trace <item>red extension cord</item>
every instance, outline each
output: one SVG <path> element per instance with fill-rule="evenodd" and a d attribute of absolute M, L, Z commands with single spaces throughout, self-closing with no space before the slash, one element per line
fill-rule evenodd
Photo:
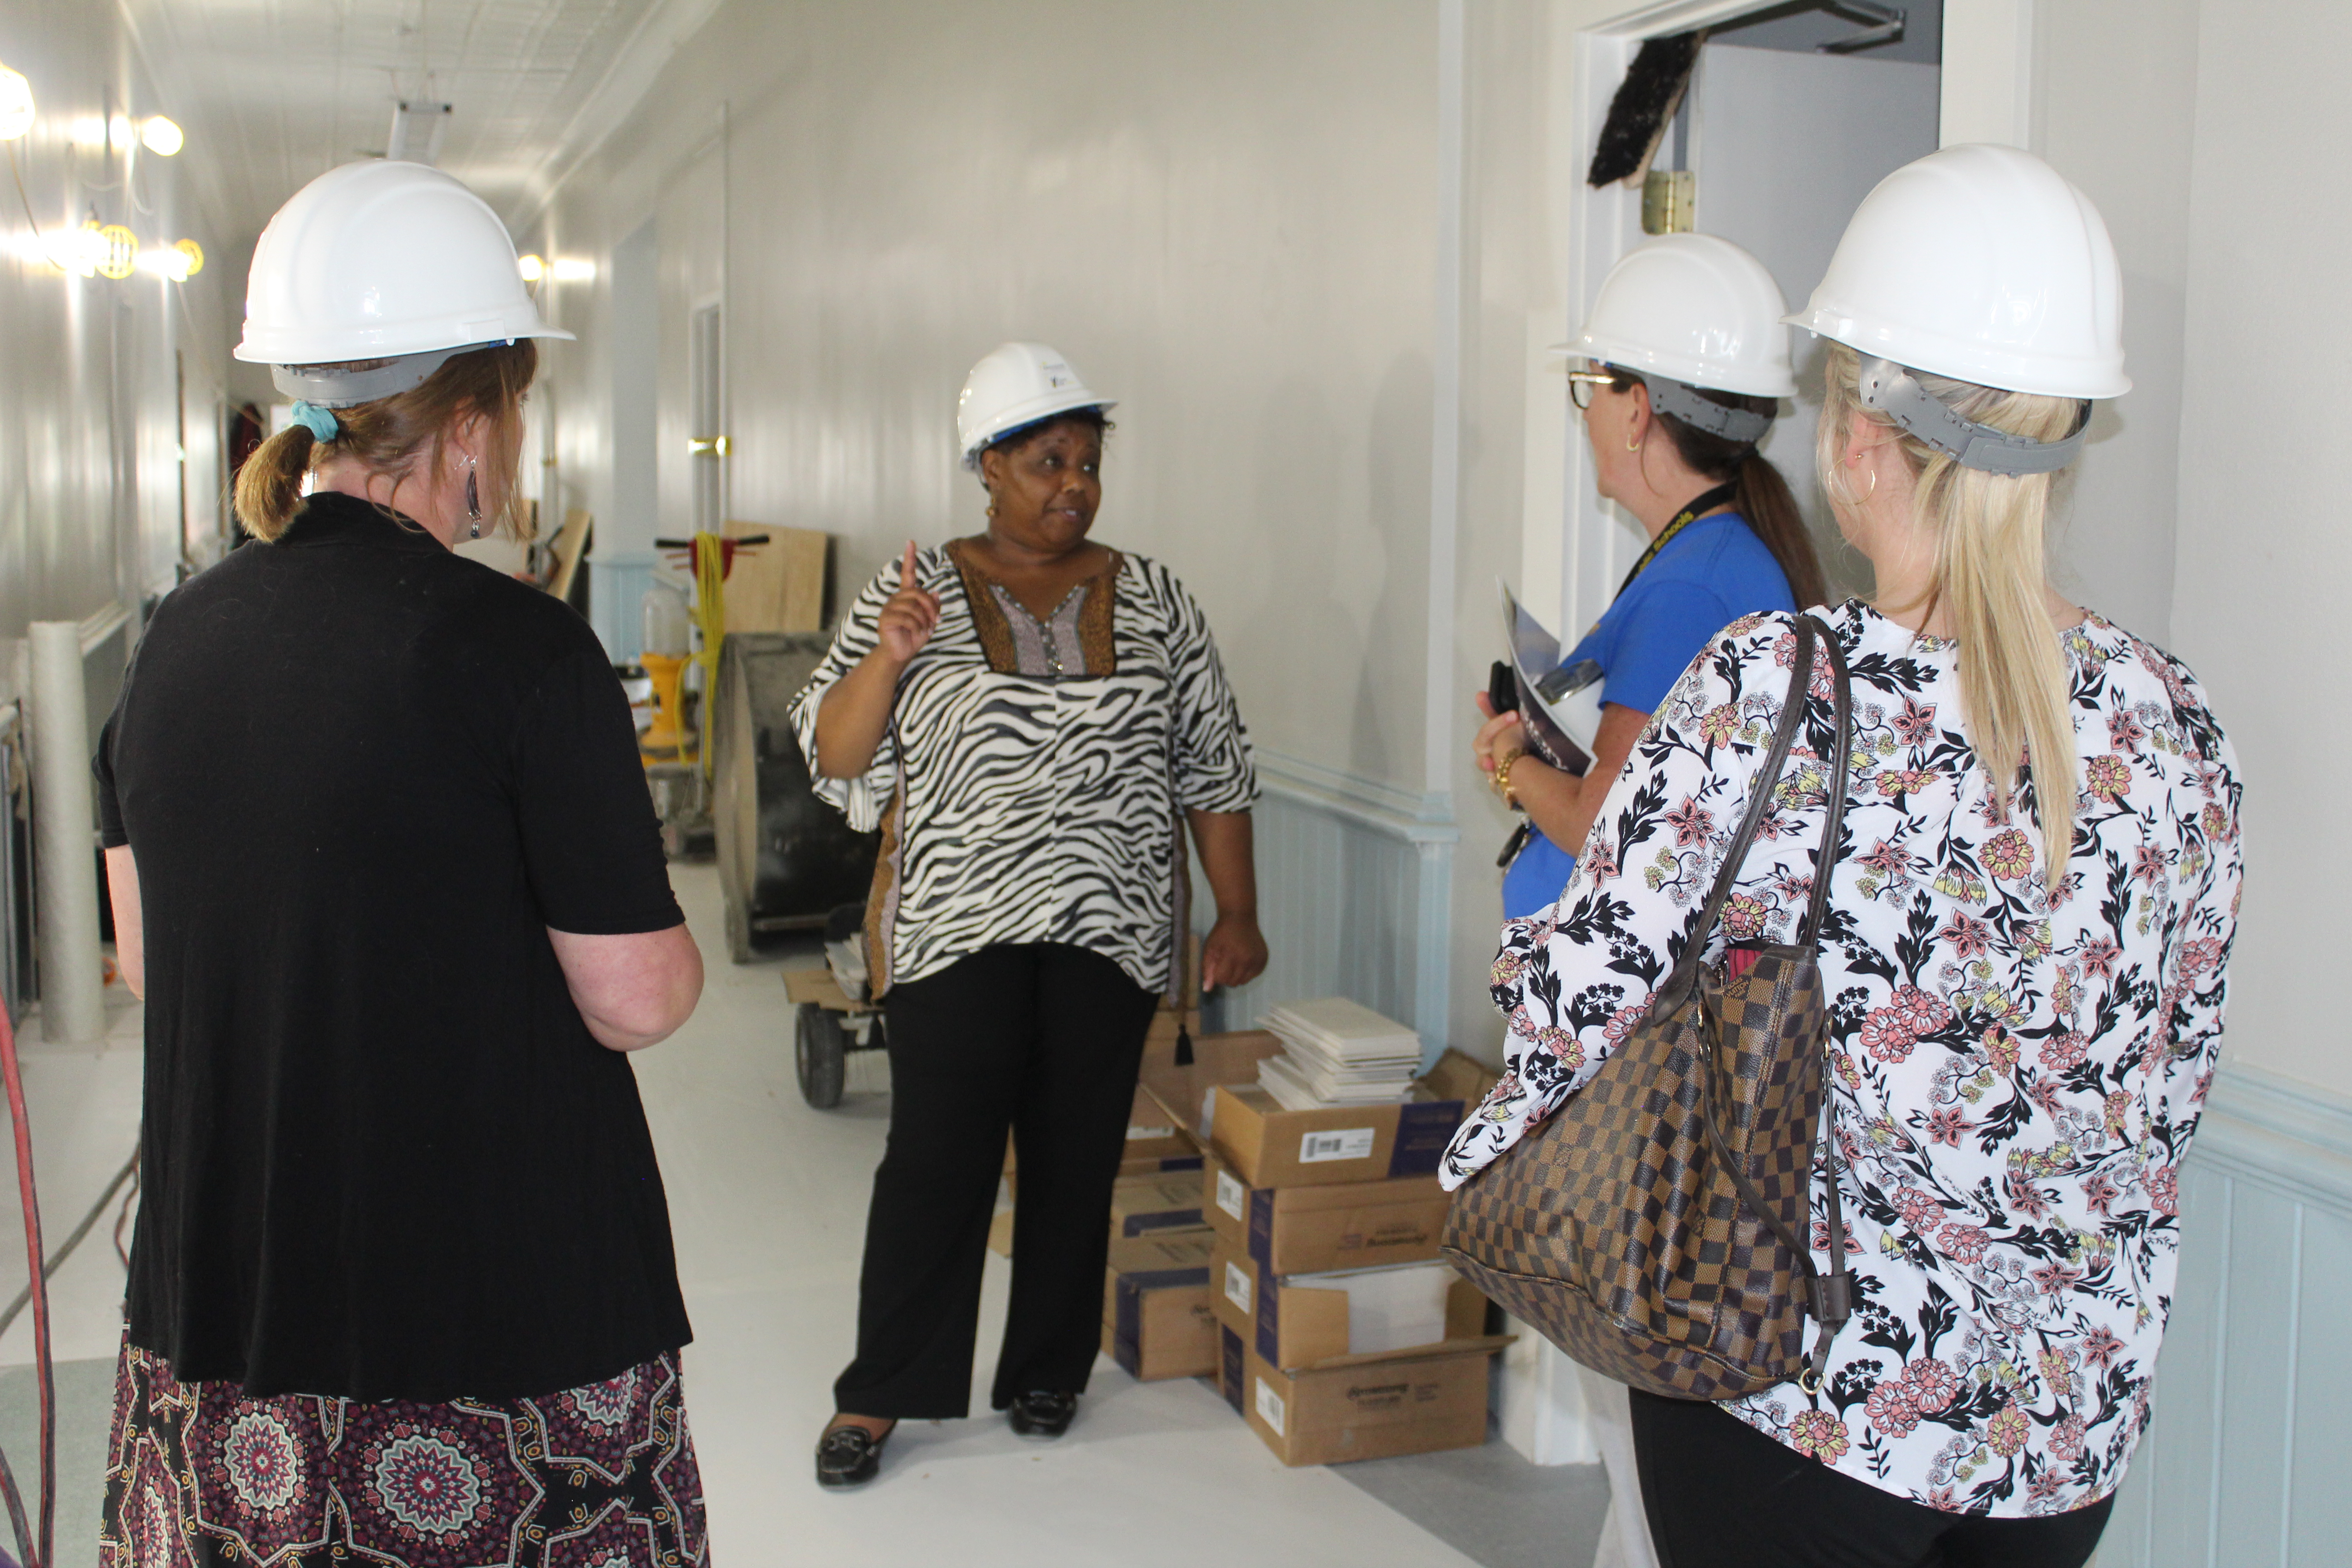
<path fill-rule="evenodd" d="M 30 1129 L 13 1028 L 5 1005 L 0 1005 L 0 1078 L 4 1078 L 13 1128 L 27 1251 L 37 1368 L 39 1387 L 40 1466 L 38 1549 L 30 1542 L 21 1497 L 4 1458 L 0 1456 L 0 1483 L 25 1561 L 23 1568 L 42 1568 L 50 1560 L 55 1510 L 55 1405 L 45 1258 L 36 1186 Z"/>

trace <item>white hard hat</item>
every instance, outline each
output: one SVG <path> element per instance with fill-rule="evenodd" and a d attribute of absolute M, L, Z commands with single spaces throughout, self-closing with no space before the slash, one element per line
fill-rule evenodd
<path fill-rule="evenodd" d="M 2035 395 L 2085 399 L 2111 398 L 2129 390 L 2120 331 L 2122 281 L 2105 222 L 2088 198 L 2032 153 L 2001 145 L 1972 144 L 1946 148 L 1898 169 L 1880 182 L 1856 209 L 1808 307 L 1787 320 L 1874 359 L 1984 386 Z"/>
<path fill-rule="evenodd" d="M 373 160 L 339 166 L 305 185 L 278 209 L 258 240 L 250 267 L 245 330 L 236 358 L 280 367 L 330 365 L 393 358 L 401 363 L 356 375 L 277 375 L 281 388 L 329 406 L 367 401 L 416 385 L 457 351 L 529 337 L 569 339 L 574 334 L 546 325 L 524 288 L 511 238 L 493 210 L 457 179 L 421 163 Z"/>
<path fill-rule="evenodd" d="M 1039 343 L 1016 342 L 1001 344 L 973 365 L 958 400 L 957 423 L 964 461 L 972 464 L 981 449 L 1010 432 L 1053 416 L 1085 409 L 1108 410 L 1116 405 L 1090 392 L 1069 363 L 1054 349 Z"/>
<path fill-rule="evenodd" d="M 1782 297 L 1770 274 L 1758 258 L 1727 239 L 1697 233 L 1675 233 L 1650 240 L 1622 258 L 1603 279 L 1585 324 L 1574 341 L 1559 348 L 1613 366 L 1716 391 L 1777 398 L 1794 395 Z"/>

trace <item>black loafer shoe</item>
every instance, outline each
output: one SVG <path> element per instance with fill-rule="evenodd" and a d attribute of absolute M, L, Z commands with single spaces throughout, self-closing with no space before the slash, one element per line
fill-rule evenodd
<path fill-rule="evenodd" d="M 879 1458 L 888 1435 L 877 1438 L 861 1426 L 848 1426 L 828 1431 L 820 1438 L 815 1456 L 816 1479 L 820 1486 L 839 1489 L 860 1487 L 873 1479 L 878 1471 Z"/>
<path fill-rule="evenodd" d="M 1013 1430 L 1018 1436 L 1044 1440 L 1058 1438 L 1067 1431 L 1075 1415 L 1079 1397 L 1076 1394 L 1034 1391 L 1015 1397 L 1008 1408 L 1008 1418 Z"/>

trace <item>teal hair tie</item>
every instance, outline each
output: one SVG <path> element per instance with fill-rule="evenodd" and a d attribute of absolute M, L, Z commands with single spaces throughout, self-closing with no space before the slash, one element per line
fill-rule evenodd
<path fill-rule="evenodd" d="M 296 400 L 291 406 L 291 417 L 294 422 L 307 427 L 317 441 L 322 443 L 333 441 L 341 431 L 338 419 L 331 410 L 307 401 Z"/>

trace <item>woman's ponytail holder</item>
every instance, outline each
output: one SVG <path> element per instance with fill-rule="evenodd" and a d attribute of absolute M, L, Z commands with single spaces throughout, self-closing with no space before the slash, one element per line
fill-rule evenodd
<path fill-rule="evenodd" d="M 307 401 L 296 400 L 291 406 L 291 417 L 294 422 L 307 427 L 319 443 L 334 441 L 340 431 L 339 421 L 332 410 Z"/>

